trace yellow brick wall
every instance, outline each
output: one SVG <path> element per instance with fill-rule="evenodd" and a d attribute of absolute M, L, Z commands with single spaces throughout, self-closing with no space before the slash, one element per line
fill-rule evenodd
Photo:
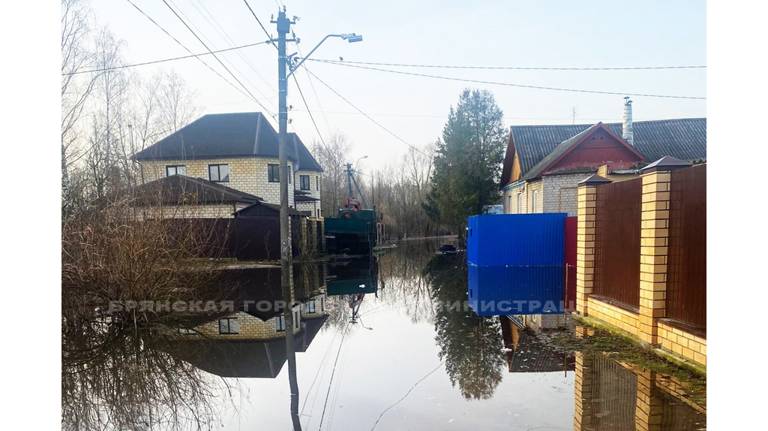
<path fill-rule="evenodd" d="M 677 328 L 671 326 L 662 321 L 658 321 L 658 328 L 657 339 L 661 348 L 700 364 L 706 365 L 706 339 L 699 337 Z"/>
<path fill-rule="evenodd" d="M 174 206 L 152 207 L 135 207 L 135 218 L 138 220 L 144 220 L 150 218 L 223 218 L 234 218 L 233 213 L 239 208 L 231 204 L 220 204 L 216 205 L 188 205 Z"/>
<path fill-rule="evenodd" d="M 268 182 L 268 164 L 279 164 L 279 159 L 259 158 L 227 158 L 217 159 L 181 160 L 140 161 L 142 169 L 144 182 L 156 180 L 166 176 L 166 165 L 186 165 L 186 176 L 209 179 L 208 164 L 228 164 L 230 173 L 229 182 L 223 182 L 222 185 L 261 197 L 267 203 L 279 204 L 279 182 Z M 289 193 L 289 205 L 294 206 L 293 193 Z M 289 188 L 299 188 L 293 180 Z M 289 160 L 288 166 L 292 169 L 292 164 Z"/>
<path fill-rule="evenodd" d="M 243 312 L 238 312 L 227 317 L 232 318 L 237 318 L 240 325 L 240 329 L 238 334 L 219 334 L 219 321 L 215 320 L 193 328 L 200 334 L 198 335 L 189 335 L 189 337 L 203 336 L 207 337 L 223 339 L 264 339 L 279 338 L 285 336 L 285 331 L 276 331 L 277 317 L 264 321 L 258 318 Z M 299 332 L 301 325 L 299 324 L 294 329 L 294 333 Z"/>
<path fill-rule="evenodd" d="M 609 324 L 612 326 L 627 332 L 632 335 L 638 336 L 638 314 L 632 312 L 616 306 L 598 300 L 593 297 L 589 297 L 588 302 L 588 312 L 590 316 Z"/>
<path fill-rule="evenodd" d="M 503 198 L 504 212 L 508 214 L 540 213 L 544 212 L 544 189 L 542 181 L 525 182 L 524 187 L 520 187 L 510 188 L 504 191 Z M 534 192 L 538 193 L 534 208 Z"/>

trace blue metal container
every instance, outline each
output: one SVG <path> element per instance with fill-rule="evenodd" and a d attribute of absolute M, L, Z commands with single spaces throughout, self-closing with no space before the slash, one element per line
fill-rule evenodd
<path fill-rule="evenodd" d="M 469 304 L 478 315 L 485 316 L 520 314 L 549 314 L 562 313 L 564 308 L 565 221 L 567 213 L 540 213 L 531 214 L 478 215 L 469 217 L 467 243 L 468 277 L 468 290 Z"/>

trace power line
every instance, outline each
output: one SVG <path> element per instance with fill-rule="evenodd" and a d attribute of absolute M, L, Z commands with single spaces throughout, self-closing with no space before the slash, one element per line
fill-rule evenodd
<path fill-rule="evenodd" d="M 273 46 L 277 49 L 277 45 L 275 43 L 271 35 L 258 17 L 253 10 L 247 0 L 243 0 L 246 6 L 263 31 L 265 34 L 269 39 Z"/>
<path fill-rule="evenodd" d="M 327 148 L 327 146 L 324 140 L 317 124 L 307 102 L 305 98 L 295 74 L 291 76 L 293 76 L 296 86 L 301 98 L 317 134 L 323 146 Z"/>
<path fill-rule="evenodd" d="M 554 91 L 582 93 L 594 94 L 645 97 L 664 98 L 677 99 L 700 100 L 706 100 L 706 97 L 694 96 L 689 96 L 667 95 L 643 93 L 606 91 L 543 86 L 515 83 L 492 81 L 435 75 L 403 71 L 350 64 L 344 62 L 324 60 L 314 60 L 321 62 L 351 68 L 363 69 L 409 76 L 415 76 L 427 78 L 481 84 L 496 85 L 530 89 Z"/>
<path fill-rule="evenodd" d="M 114 70 L 123 69 L 156 64 L 167 62 L 199 57 L 204 56 L 211 55 L 211 53 L 218 53 L 227 52 L 270 43 L 270 41 L 263 41 L 261 42 L 256 42 L 222 49 L 214 50 L 211 52 L 206 52 L 193 54 L 182 56 L 160 59 L 111 67 L 105 68 L 83 70 L 69 73 L 62 73 L 62 76 L 90 73 L 105 72 Z"/>
<path fill-rule="evenodd" d="M 550 67 L 508 66 L 485 66 L 461 65 L 412 64 L 398 63 L 370 62 L 343 60 L 344 63 L 363 65 L 420 68 L 464 69 L 481 70 L 526 70 L 549 71 L 619 71 L 642 70 L 668 70 L 691 69 L 707 69 L 706 65 L 687 65 L 665 66 L 628 66 L 606 67 L 572 67 L 568 66 L 558 67 Z M 313 61 L 326 62 L 340 62 L 332 59 L 309 59 Z"/>
<path fill-rule="evenodd" d="M 382 418 L 387 412 L 396 406 L 406 398 L 419 384 L 425 380 L 435 372 L 444 364 L 442 360 L 439 364 L 425 375 L 415 382 L 401 398 L 381 412 L 372 426 L 371 431 L 375 429 Z"/>
<path fill-rule="evenodd" d="M 205 5 L 201 0 L 196 0 L 192 4 L 204 19 L 217 29 L 217 30 L 229 44 L 234 45 L 235 41 L 231 38 L 229 34 L 218 21 L 210 10 Z M 274 90 L 274 89 L 267 79 L 264 78 L 261 74 L 243 53 L 237 52 L 238 56 L 241 58 L 248 68 L 250 68 L 253 72 L 270 90 Z"/>
<path fill-rule="evenodd" d="M 384 126 L 351 102 L 328 84 L 308 69 L 305 68 L 306 72 L 308 73 L 346 103 L 356 110 L 365 117 L 380 128 L 406 145 L 418 152 L 426 156 L 428 155 L 417 147 L 411 144 Z"/>
<path fill-rule="evenodd" d="M 230 75 L 248 94 L 259 106 L 271 115 L 274 116 L 272 112 L 256 98 L 253 94 L 221 60 L 198 35 L 186 22 L 170 5 L 166 0 L 162 0 L 163 2 L 168 8 L 209 52 Z"/>
<path fill-rule="evenodd" d="M 190 49 L 175 37 L 131 0 L 125 0 L 130 4 L 140 13 L 184 49 L 191 54 L 195 54 Z M 211 71 L 241 94 L 247 97 L 249 96 L 245 92 L 230 81 L 219 72 L 198 56 L 195 57 Z M 210 51 L 209 49 L 209 54 L 214 54 Z"/>
<path fill-rule="evenodd" d="M 349 325 L 348 323 L 344 329 L 335 360 L 333 366 L 324 403 L 322 412 L 321 419 L 318 429 L 322 429 L 322 425 L 324 418 L 327 406 L 327 404 L 332 385 L 333 379 L 335 374 L 338 361 L 342 346 L 343 346 L 344 339 L 348 331 Z"/>

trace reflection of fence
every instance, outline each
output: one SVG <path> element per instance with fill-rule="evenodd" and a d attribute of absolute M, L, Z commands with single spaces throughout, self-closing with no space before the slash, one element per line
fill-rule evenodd
<path fill-rule="evenodd" d="M 634 307 L 639 306 L 640 233 L 642 180 L 638 178 L 634 180 L 598 185 L 596 196 L 596 223 L 598 227 L 595 236 L 595 264 L 594 293 Z"/>
<path fill-rule="evenodd" d="M 688 396 L 689 388 L 682 385 L 673 377 L 666 376 L 625 363 L 619 363 L 601 354 L 591 354 L 576 352 L 575 385 L 575 403 L 574 430 L 628 430 L 704 429 L 706 422 L 705 409 Z"/>
<path fill-rule="evenodd" d="M 671 172 L 668 257 L 668 272 L 666 302 L 667 317 L 676 319 L 701 329 L 706 328 L 706 234 L 706 165 Z"/>

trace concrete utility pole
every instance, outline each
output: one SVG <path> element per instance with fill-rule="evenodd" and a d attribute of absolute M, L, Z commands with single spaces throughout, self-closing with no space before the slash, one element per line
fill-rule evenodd
<path fill-rule="evenodd" d="M 295 357 L 293 307 L 294 303 L 293 290 L 292 251 L 289 212 L 289 200 L 287 150 L 288 141 L 287 130 L 288 119 L 287 104 L 287 80 L 300 65 L 327 39 L 333 37 L 338 37 L 351 42 L 357 42 L 362 40 L 362 36 L 353 33 L 349 34 L 333 34 L 325 36 L 306 56 L 296 63 L 293 54 L 289 57 L 286 53 L 286 42 L 298 42 L 296 38 L 287 39 L 287 35 L 291 32 L 291 25 L 295 24 L 297 18 L 287 19 L 285 7 L 278 12 L 277 20 L 271 22 L 276 25 L 278 36 L 277 42 L 278 56 L 278 93 L 279 98 L 278 117 L 279 172 L 280 190 L 280 225 L 281 285 L 285 301 L 283 316 L 285 324 L 287 361 L 289 368 L 289 382 L 291 390 L 291 416 L 295 431 L 301 429 L 298 411 L 298 386 L 296 374 L 296 362 Z"/>
<path fill-rule="evenodd" d="M 290 31 L 290 26 L 296 22 L 287 18 L 284 10 L 280 10 L 276 21 L 278 36 L 277 46 L 278 50 L 278 89 L 279 95 L 278 122 L 279 164 L 280 198 L 280 230 L 281 252 L 281 266 L 285 277 L 286 269 L 290 270 L 292 258 L 292 250 L 291 246 L 288 195 L 287 138 L 287 123 L 288 119 L 287 106 L 287 73 L 288 59 L 286 53 L 286 36 Z"/>
<path fill-rule="evenodd" d="M 278 121 L 280 200 L 280 230 L 281 252 L 281 265 L 285 274 L 292 264 L 292 256 L 288 199 L 289 201 L 287 155 L 287 146 L 288 142 L 287 133 L 288 114 L 287 109 L 287 80 L 303 63 L 309 57 L 329 38 L 341 38 L 351 43 L 362 41 L 362 36 L 354 33 L 336 34 L 327 35 L 305 56 L 298 61 L 293 55 L 286 56 L 286 42 L 298 42 L 298 39 L 287 39 L 286 37 L 291 31 L 291 25 L 295 24 L 297 18 L 287 19 L 285 7 L 278 13 L 277 19 L 271 22 L 277 25 L 278 38 L 277 42 L 278 54 L 278 86 L 279 98 Z"/>

